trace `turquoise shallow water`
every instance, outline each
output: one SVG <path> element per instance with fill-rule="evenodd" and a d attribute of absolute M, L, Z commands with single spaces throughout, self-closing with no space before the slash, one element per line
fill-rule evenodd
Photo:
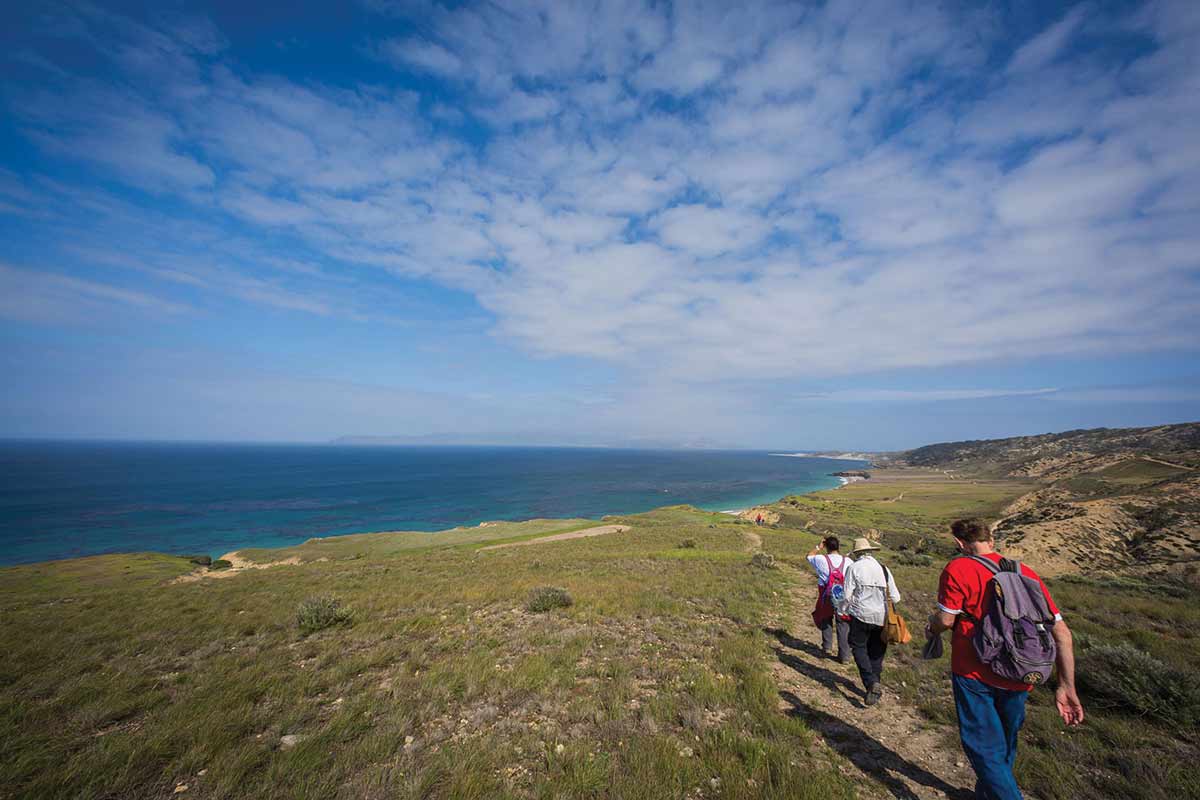
<path fill-rule="evenodd" d="M 829 473 L 851 466 L 850 462 L 815 458 L 780 457 L 745 451 L 649 451 L 559 448 L 449 448 L 0 442 L 0 564 L 24 563 L 102 553 L 146 550 L 217 555 L 240 547 L 293 545 L 315 536 L 386 530 L 432 531 L 489 520 L 519 520 L 540 517 L 590 517 L 643 511 L 665 505 L 687 503 L 711 510 L 738 508 L 839 485 Z"/>

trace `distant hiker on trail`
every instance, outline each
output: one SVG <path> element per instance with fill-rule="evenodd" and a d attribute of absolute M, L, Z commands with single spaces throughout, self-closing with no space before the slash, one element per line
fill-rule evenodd
<path fill-rule="evenodd" d="M 1020 728 L 1024 722 L 1026 698 L 1032 685 L 1049 680 L 1052 665 L 1058 668 L 1058 681 L 1054 697 L 1059 714 L 1068 726 L 1081 724 L 1085 713 L 1076 692 L 1072 635 L 1040 577 L 1028 567 L 1001 557 L 995 550 L 991 527 L 979 518 L 954 521 L 950 529 L 962 554 L 949 562 L 941 574 L 936 611 L 930 616 L 925 635 L 931 642 L 947 630 L 953 630 L 951 645 L 952 682 L 962 746 L 977 776 L 976 796 L 988 800 L 1020 800 L 1022 796 L 1012 771 Z"/>
<path fill-rule="evenodd" d="M 812 613 L 813 621 L 821 632 L 823 654 L 833 657 L 833 640 L 836 633 L 837 647 L 837 659 L 842 663 L 849 663 L 851 650 L 848 642 L 849 616 L 836 614 L 832 597 L 835 587 L 843 586 L 846 569 L 853 563 L 851 559 L 839 553 L 840 543 L 836 536 L 828 536 L 808 553 L 807 560 L 816 572 L 818 583 L 818 592 L 816 604 Z"/>
<path fill-rule="evenodd" d="M 762 526 L 763 522 L 763 517 L 761 513 L 759 513 L 756 518 L 756 525 L 761 526 Z"/>
<path fill-rule="evenodd" d="M 848 641 L 866 691 L 866 705 L 875 705 L 883 697 L 880 683 L 887 644 L 883 636 L 884 623 L 887 616 L 887 596 L 895 603 L 901 602 L 901 596 L 890 572 L 873 557 L 872 552 L 881 549 L 865 538 L 859 537 L 855 541 L 852 553 L 856 560 L 846 569 L 844 583 L 844 601 L 836 605 L 837 611 L 850 615 Z"/>

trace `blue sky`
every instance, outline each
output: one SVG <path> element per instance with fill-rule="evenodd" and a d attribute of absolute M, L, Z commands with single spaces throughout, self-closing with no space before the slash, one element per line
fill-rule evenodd
<path fill-rule="evenodd" d="M 1193 2 L 1023 4 L 862 2 L 790 3 L 437 3 L 376 0 L 355 4 L 6 4 L 0 22 L 0 436 L 305 441 L 352 435 L 428 436 L 476 442 L 877 449 L 1091 426 L 1145 425 L 1200 419 L 1200 8 Z"/>

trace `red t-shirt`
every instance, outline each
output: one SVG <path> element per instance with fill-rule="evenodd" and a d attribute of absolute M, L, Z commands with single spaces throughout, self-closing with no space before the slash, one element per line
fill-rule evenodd
<path fill-rule="evenodd" d="M 1032 689 L 1032 685 L 1009 680 L 997 675 L 980 661 L 972 643 L 975 625 L 966 615 L 979 619 L 984 615 L 985 590 L 993 574 L 983 565 L 970 558 L 959 557 L 951 560 L 941 573 L 937 602 L 940 610 L 960 616 L 953 628 L 951 662 L 952 672 L 963 677 L 978 680 L 994 687 L 1019 691 Z M 1049 592 L 1039 575 L 1023 563 L 1021 569 L 1023 575 L 1038 582 L 1044 594 L 1050 611 L 1057 621 L 1061 616 Z M 997 563 L 1003 558 L 998 552 L 982 556 Z"/>

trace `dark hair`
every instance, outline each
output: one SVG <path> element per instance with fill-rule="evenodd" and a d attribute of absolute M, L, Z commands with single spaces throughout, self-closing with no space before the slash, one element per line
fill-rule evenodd
<path fill-rule="evenodd" d="M 823 541 L 825 547 L 828 552 L 838 552 L 840 545 L 839 539 L 835 536 L 828 536 Z"/>
<path fill-rule="evenodd" d="M 978 518 L 968 518 L 954 521 L 951 525 L 951 531 L 955 538 L 967 542 L 984 542 L 989 541 L 993 538 L 990 526 L 985 520 Z"/>

